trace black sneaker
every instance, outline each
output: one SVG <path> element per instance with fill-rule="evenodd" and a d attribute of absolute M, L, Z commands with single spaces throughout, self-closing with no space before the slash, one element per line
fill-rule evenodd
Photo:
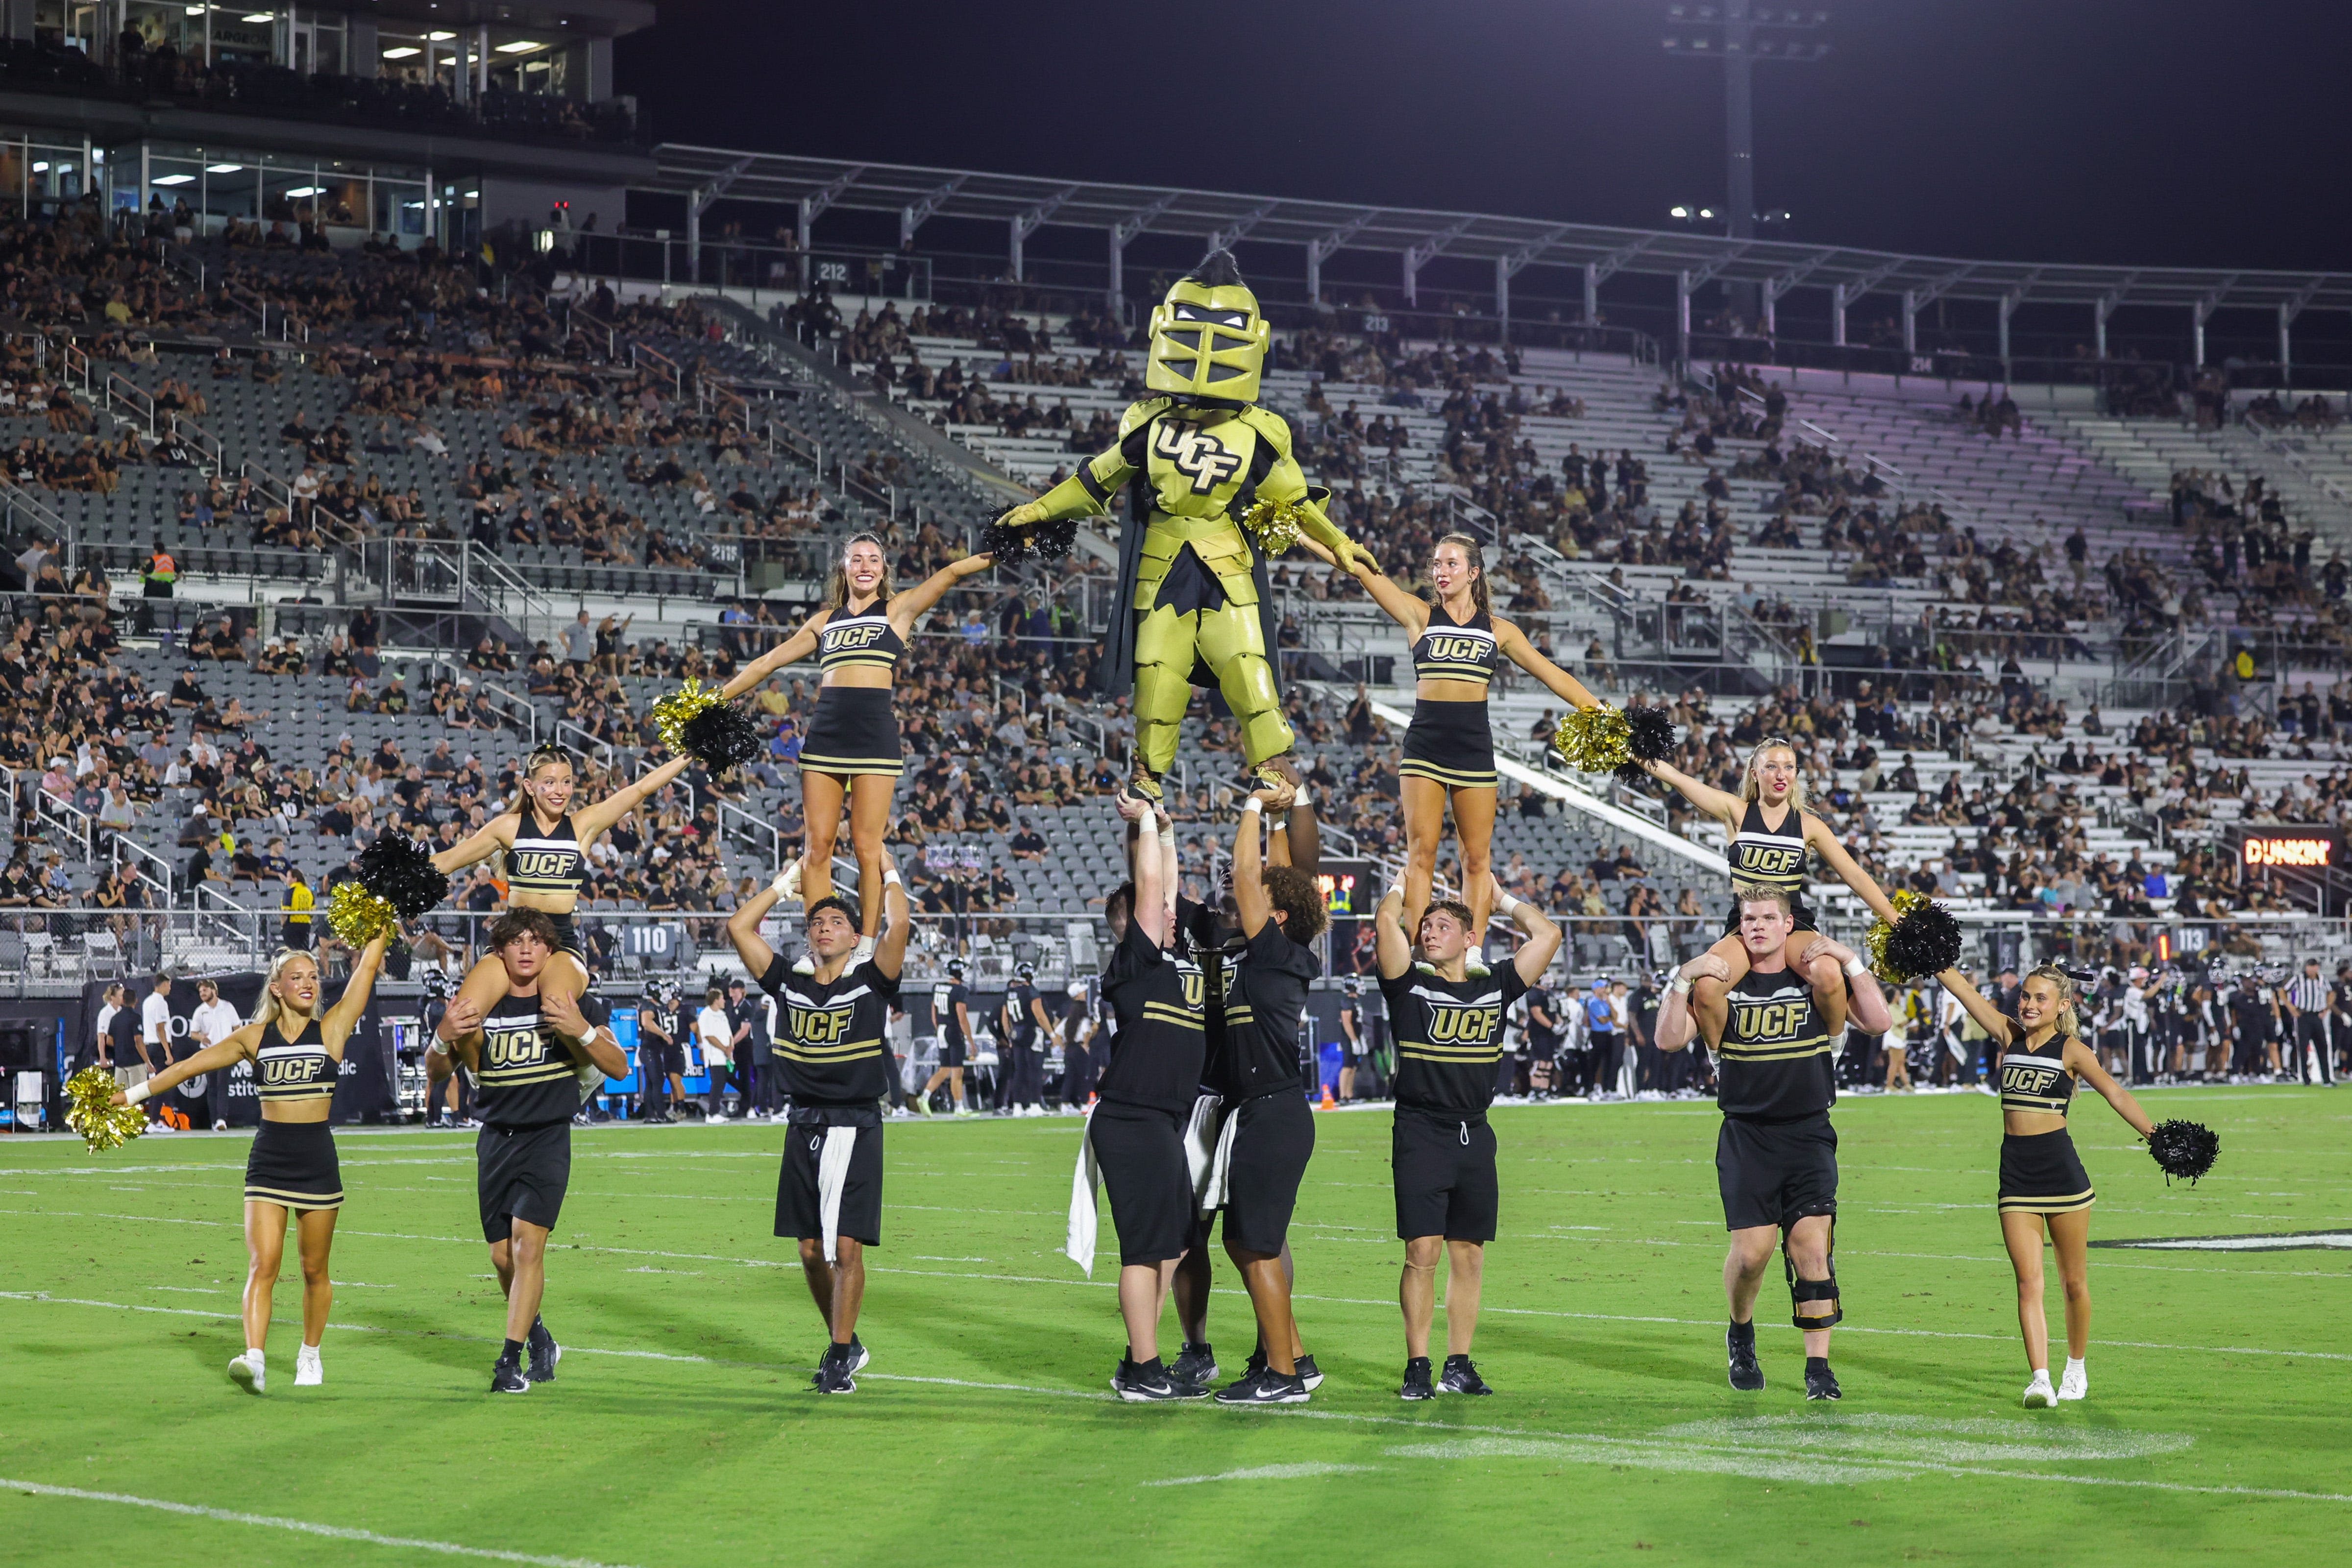
<path fill-rule="evenodd" d="M 1438 1384 L 1439 1390 L 1444 1393 L 1476 1396 L 1489 1395 L 1496 1393 L 1480 1376 L 1468 1354 L 1447 1356 Z"/>
<path fill-rule="evenodd" d="M 847 1355 L 849 1362 L 849 1371 L 853 1373 L 863 1370 L 870 1362 L 870 1352 L 855 1333 L 847 1348 Z"/>
<path fill-rule="evenodd" d="M 535 1318 L 527 1340 L 529 1360 L 526 1376 L 530 1383 L 538 1384 L 554 1381 L 562 1351 L 541 1320 Z"/>
<path fill-rule="evenodd" d="M 1842 1390 L 1825 1358 L 1807 1358 L 1804 1373 L 1807 1400 L 1811 1401 L 1836 1401 L 1842 1399 Z"/>
<path fill-rule="evenodd" d="M 856 1389 L 854 1375 L 856 1362 L 848 1348 L 829 1343 L 812 1382 L 816 1392 L 828 1394 L 851 1393 Z"/>
<path fill-rule="evenodd" d="M 1399 1397 L 1407 1401 L 1431 1400 L 1436 1396 L 1432 1381 L 1431 1363 L 1426 1356 L 1408 1360 Z"/>
<path fill-rule="evenodd" d="M 1727 1344 L 1728 1381 L 1734 1389 L 1745 1392 L 1761 1391 L 1767 1384 L 1756 1356 L 1753 1325 L 1734 1323 L 1727 1329 Z"/>
<path fill-rule="evenodd" d="M 1307 1403 L 1310 1397 L 1309 1391 L 1302 1379 L 1294 1373 L 1286 1376 L 1268 1369 L 1243 1378 L 1218 1391 L 1214 1396 L 1217 1402 L 1231 1405 L 1265 1405 Z"/>
<path fill-rule="evenodd" d="M 1169 1371 L 1169 1374 L 1174 1381 L 1205 1386 L 1216 1379 L 1220 1370 L 1211 1345 L 1206 1342 L 1188 1342 L 1183 1345 L 1180 1355 Z"/>
<path fill-rule="evenodd" d="M 1199 1384 L 1174 1377 L 1157 1356 L 1141 1364 L 1122 1357 L 1109 1384 L 1123 1401 L 1132 1402 L 1157 1402 L 1195 1400 L 1207 1396 L 1207 1391 Z"/>
<path fill-rule="evenodd" d="M 1297 1374 L 1310 1392 L 1318 1388 L 1323 1380 L 1324 1376 L 1316 1364 L 1312 1354 L 1302 1354 L 1295 1359 L 1295 1367 Z"/>
<path fill-rule="evenodd" d="M 520 1359 L 502 1352 L 494 1367 L 490 1391 L 497 1394 L 528 1394 L 532 1384 L 525 1375 Z"/>

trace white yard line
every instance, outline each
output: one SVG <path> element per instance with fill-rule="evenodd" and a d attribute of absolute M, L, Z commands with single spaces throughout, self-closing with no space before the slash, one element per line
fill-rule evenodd
<path fill-rule="evenodd" d="M 614 1568 L 596 1560 L 484 1548 L 425 1539 L 386 1535 L 369 1531 L 281 1517 L 242 1512 L 164 1500 L 0 1478 L 0 1489 L 32 1496 L 123 1505 L 226 1523 L 265 1528 L 352 1542 L 551 1568 Z"/>

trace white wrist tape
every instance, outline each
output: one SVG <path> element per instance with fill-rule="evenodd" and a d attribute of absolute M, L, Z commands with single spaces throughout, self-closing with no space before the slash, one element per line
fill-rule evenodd
<path fill-rule="evenodd" d="M 1858 955 L 1845 962 L 1843 967 L 1844 974 L 1850 978 L 1858 978 L 1869 970 L 1869 964 L 1865 959 Z"/>
<path fill-rule="evenodd" d="M 1259 796 L 1253 795 L 1244 799 L 1242 809 L 1244 814 L 1262 814 L 1265 803 Z"/>
<path fill-rule="evenodd" d="M 142 1081 L 126 1089 L 126 1102 L 130 1105 L 139 1105 L 151 1098 L 152 1091 L 150 1083 Z"/>
<path fill-rule="evenodd" d="M 1497 889 L 1495 895 L 1494 912 L 1507 921 L 1514 918 L 1515 911 L 1524 900 L 1518 900 L 1505 890 Z"/>
<path fill-rule="evenodd" d="M 1670 993 L 1678 995 L 1686 995 L 1692 991 L 1694 983 L 1688 976 L 1677 973 L 1670 984 Z"/>
<path fill-rule="evenodd" d="M 887 868 L 882 880 L 886 887 L 903 884 L 900 873 L 895 867 Z"/>

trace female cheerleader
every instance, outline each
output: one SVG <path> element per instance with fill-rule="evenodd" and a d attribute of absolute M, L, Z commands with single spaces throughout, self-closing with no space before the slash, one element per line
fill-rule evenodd
<path fill-rule="evenodd" d="M 1847 1026 L 1846 987 L 1840 965 L 1824 955 L 1808 968 L 1801 958 L 1819 932 L 1814 917 L 1803 900 L 1808 850 L 1817 855 L 1879 918 L 1892 925 L 1898 918 L 1890 900 L 1819 818 L 1803 810 L 1804 784 L 1792 746 L 1776 736 L 1759 743 L 1748 760 L 1738 796 L 1717 790 L 1660 761 L 1639 763 L 1654 776 L 1679 790 L 1696 808 L 1722 823 L 1727 834 L 1727 858 L 1733 882 L 1786 889 L 1796 926 L 1787 943 L 1790 968 L 1808 977 L 1830 1035 L 1834 1037 Z M 1738 935 L 1738 913 L 1735 900 L 1721 939 L 1710 951 L 1728 964 L 1733 985 L 1748 973 L 1745 949 Z"/>
<path fill-rule="evenodd" d="M 1475 931 L 1484 933 L 1492 905 L 1491 845 L 1498 784 L 1487 701 L 1492 678 L 1507 658 L 1578 709 L 1595 707 L 1598 701 L 1583 685 L 1535 648 L 1517 626 L 1493 615 L 1481 544 L 1469 534 L 1447 533 L 1432 552 L 1431 577 L 1438 599 L 1434 605 L 1409 594 L 1359 558 L 1352 572 L 1380 606 L 1410 633 L 1417 679 L 1415 705 L 1398 770 L 1408 841 L 1403 929 L 1416 931 L 1430 897 L 1449 796 L 1462 854 L 1461 874 Z M 1311 540 L 1299 542 L 1328 563 L 1332 557 Z"/>
<path fill-rule="evenodd" d="M 541 979 L 541 994 L 562 994 L 576 1003 L 588 988 L 585 951 L 573 928 L 572 911 L 591 876 L 588 855 L 593 844 L 643 802 L 660 792 L 693 759 L 676 756 L 597 804 L 574 812 L 571 807 L 576 777 L 570 752 L 551 744 L 533 751 L 526 761 L 520 802 L 458 844 L 433 857 L 434 868 L 446 875 L 504 853 L 508 885 L 507 909 L 535 909 L 551 917 L 558 933 L 559 951 Z M 487 953 L 472 965 L 451 1005 L 464 1000 L 486 1016 L 507 997 L 509 981 L 496 953 Z"/>
<path fill-rule="evenodd" d="M 892 699 L 893 673 L 919 621 L 959 582 L 992 565 L 994 556 L 978 552 L 949 564 L 910 590 L 894 595 L 883 542 L 871 532 L 850 538 L 829 582 L 827 603 L 800 630 L 743 668 L 721 691 L 728 700 L 755 689 L 777 669 L 816 654 L 822 674 L 816 708 L 800 754 L 806 838 L 803 885 L 811 905 L 830 896 L 833 857 L 847 799 L 850 836 L 863 889 L 880 886 L 891 800 L 904 763 Z M 864 941 L 870 943 L 880 926 L 882 900 L 861 898 Z"/>
<path fill-rule="evenodd" d="M 265 1390 L 265 1350 L 289 1210 L 298 1215 L 299 1251 L 303 1273 L 303 1336 L 296 1364 L 296 1387 L 323 1383 L 320 1346 L 333 1297 L 328 1262 L 339 1208 L 343 1200 L 336 1147 L 327 1123 L 347 1039 L 368 1004 L 391 932 L 385 931 L 362 949 L 341 998 L 322 1015 L 317 1010 L 321 983 L 318 964 L 308 952 L 282 950 L 272 963 L 256 1017 L 218 1043 L 163 1068 L 143 1082 L 114 1096 L 116 1102 L 135 1105 L 195 1075 L 226 1070 L 238 1061 L 251 1061 L 262 1119 L 247 1163 L 244 1214 L 250 1265 L 242 1301 L 247 1350 L 227 1365 L 230 1380 L 257 1394 Z"/>
<path fill-rule="evenodd" d="M 2018 1284 L 2020 1321 L 2032 1377 L 2021 1401 L 2028 1409 L 2084 1398 L 2088 1391 L 2084 1364 L 2092 1310 L 2087 1282 L 2087 1236 L 2095 1191 L 2071 1142 L 2066 1118 L 2078 1081 L 2093 1087 L 2143 1139 L 2154 1131 L 2149 1119 L 2126 1089 L 2116 1082 L 2080 1037 L 2074 983 L 2062 968 L 2043 964 L 2025 976 L 2014 1021 L 2004 1016 L 1954 969 L 1938 977 L 1995 1041 L 2004 1129 L 1998 1190 L 1999 1217 Z M 2042 1254 L 2044 1228 L 2057 1258 L 2063 1291 L 2069 1359 L 2055 1392 L 2050 1383 Z"/>

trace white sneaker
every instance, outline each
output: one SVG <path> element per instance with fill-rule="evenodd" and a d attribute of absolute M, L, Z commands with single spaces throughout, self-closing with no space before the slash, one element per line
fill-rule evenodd
<path fill-rule="evenodd" d="M 875 953 L 877 938 L 871 936 L 862 936 L 855 948 L 851 961 L 851 968 L 871 961 Z"/>
<path fill-rule="evenodd" d="M 2022 1397 L 2023 1407 L 2030 1409 L 2053 1408 L 2058 1396 L 2052 1388 L 2047 1370 L 2035 1372 Z"/>
<path fill-rule="evenodd" d="M 241 1354 L 232 1360 L 228 1365 L 228 1374 L 232 1382 L 252 1394 L 258 1394 L 265 1391 L 266 1378 L 266 1367 L 261 1360 L 249 1354 Z"/>
<path fill-rule="evenodd" d="M 158 1119 L 150 1123 L 147 1131 L 152 1133 L 174 1133 L 179 1130 L 171 1122 Z"/>
<path fill-rule="evenodd" d="M 228 1130 L 228 1125 L 225 1120 L 216 1120 L 212 1129 L 216 1131 L 225 1131 Z"/>
<path fill-rule="evenodd" d="M 299 1349 L 296 1366 L 295 1387 L 318 1386 L 323 1384 L 323 1373 L 320 1349 L 306 1345 Z"/>
<path fill-rule="evenodd" d="M 2087 1372 L 2078 1363 L 2068 1365 L 2062 1375 L 2056 1397 L 2061 1401 L 2081 1401 L 2087 1395 Z"/>

